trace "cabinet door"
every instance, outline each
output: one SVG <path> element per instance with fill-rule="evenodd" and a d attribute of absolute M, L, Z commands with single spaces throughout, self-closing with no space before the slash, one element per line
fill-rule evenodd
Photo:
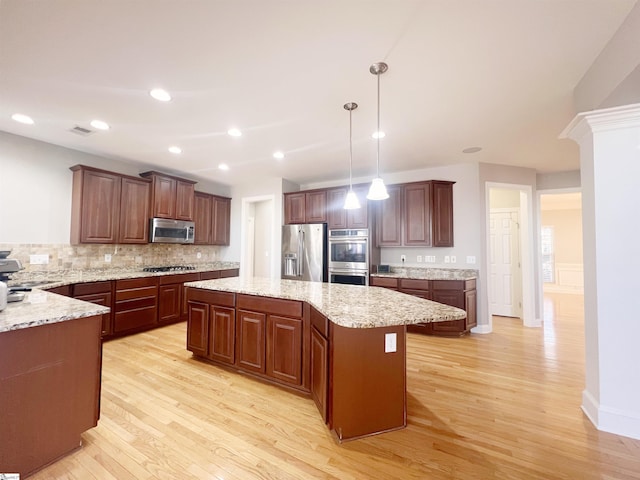
<path fill-rule="evenodd" d="M 98 293 L 74 296 L 74 298 L 96 304 L 101 305 L 112 308 L 112 296 L 111 291 L 107 293 Z M 102 323 L 101 336 L 104 337 L 110 335 L 112 331 L 111 312 L 102 315 Z"/>
<path fill-rule="evenodd" d="M 273 378 L 285 383 L 296 385 L 301 385 L 302 381 L 302 320 L 269 315 L 267 322 L 267 358 L 266 373 Z"/>
<path fill-rule="evenodd" d="M 430 183 L 424 182 L 425 183 L 407 184 L 404 187 L 404 245 L 409 246 L 431 246 L 431 187 Z"/>
<path fill-rule="evenodd" d="M 153 178 L 153 195 L 152 193 L 153 203 L 152 207 L 153 211 L 153 217 L 175 219 L 177 181 L 173 178 L 154 175 Z"/>
<path fill-rule="evenodd" d="M 343 209 L 348 189 L 344 188 L 335 188 L 327 191 L 327 217 L 328 229 L 334 229 L 347 228 L 347 214 L 348 210 Z"/>
<path fill-rule="evenodd" d="M 377 246 L 402 246 L 402 240 L 401 232 L 402 222 L 402 187 L 398 185 L 392 185 L 387 188 L 389 198 L 385 200 L 375 202 L 376 214 L 376 236 Z"/>
<path fill-rule="evenodd" d="M 477 290 L 471 290 L 466 292 L 465 293 L 465 309 L 467 313 L 466 325 L 466 329 L 469 330 L 477 325 Z"/>
<path fill-rule="evenodd" d="M 266 314 L 240 310 L 238 312 L 238 352 L 237 366 L 248 371 L 261 373 L 265 373 L 265 338 Z"/>
<path fill-rule="evenodd" d="M 195 234 L 194 243 L 207 245 L 212 243 L 212 199 L 211 195 L 199 192 L 195 192 Z"/>
<path fill-rule="evenodd" d="M 178 180 L 176 183 L 176 197 L 175 218 L 179 220 L 194 221 L 194 201 L 195 187 L 192 182 L 183 182 Z"/>
<path fill-rule="evenodd" d="M 235 325 L 235 309 L 215 306 L 211 308 L 211 317 L 209 341 L 209 358 L 230 364 L 235 364 L 235 336 L 236 332 Z"/>
<path fill-rule="evenodd" d="M 305 193 L 287 193 L 284 198 L 284 208 L 285 224 L 294 224 L 305 223 Z"/>
<path fill-rule="evenodd" d="M 208 352 L 209 324 L 209 305 L 203 303 L 190 301 L 189 304 L 189 311 L 187 327 L 187 349 L 197 355 L 206 356 Z"/>
<path fill-rule="evenodd" d="M 353 190 L 357 197 L 360 203 L 360 208 L 356 209 L 346 210 L 347 214 L 347 228 L 368 228 L 368 201 L 366 197 L 369 186 L 354 186 Z"/>
<path fill-rule="evenodd" d="M 179 321 L 181 317 L 182 303 L 181 305 L 182 285 L 180 284 L 170 284 L 168 285 L 160 285 L 158 297 L 158 321 L 162 323 Z"/>
<path fill-rule="evenodd" d="M 326 190 L 322 190 L 305 194 L 305 219 L 306 223 L 322 223 L 327 221 L 327 194 Z"/>
<path fill-rule="evenodd" d="M 214 196 L 212 205 L 213 213 L 212 236 L 212 245 L 230 245 L 230 214 L 231 200 L 230 198 Z"/>
<path fill-rule="evenodd" d="M 144 244 L 148 243 L 149 222 L 150 212 L 149 206 L 150 202 L 150 183 L 144 180 L 140 180 L 123 177 L 121 185 L 120 208 L 120 222 L 118 239 L 118 243 Z"/>
<path fill-rule="evenodd" d="M 432 226 L 432 243 L 434 247 L 454 247 L 453 228 L 453 182 L 436 181 L 432 181 L 432 209 L 433 213 Z"/>
<path fill-rule="evenodd" d="M 120 192 L 121 186 L 121 176 L 107 172 L 84 170 L 82 172 L 83 178 L 81 190 L 81 218 L 80 243 L 116 243 L 118 236 Z"/>
<path fill-rule="evenodd" d="M 465 296 L 463 291 L 449 290 L 434 290 L 432 293 L 433 301 L 463 309 L 465 308 Z M 451 320 L 453 321 L 435 322 L 431 322 L 432 330 L 435 334 L 447 335 L 459 335 L 464 333 L 465 329 L 465 320 Z"/>
<path fill-rule="evenodd" d="M 328 342 L 313 326 L 311 336 L 311 381 L 310 383 L 311 395 L 326 424 L 328 418 L 328 357 L 329 353 Z"/>

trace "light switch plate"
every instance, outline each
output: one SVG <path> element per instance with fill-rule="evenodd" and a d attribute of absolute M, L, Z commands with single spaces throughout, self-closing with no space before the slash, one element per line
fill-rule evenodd
<path fill-rule="evenodd" d="M 105 254 L 104 257 L 104 261 L 108 263 L 110 263 L 112 259 L 112 255 L 110 254 Z"/>
<path fill-rule="evenodd" d="M 386 333 L 385 336 L 385 353 L 392 353 L 397 351 L 397 334 L 395 333 Z"/>
<path fill-rule="evenodd" d="M 450 263 L 450 256 L 445 256 L 444 259 L 444 263 Z"/>
<path fill-rule="evenodd" d="M 474 256 L 467 256 L 466 259 L 466 263 L 469 264 L 475 264 L 476 262 L 476 257 Z"/>
<path fill-rule="evenodd" d="M 457 260 L 456 256 L 451 256 L 450 259 L 451 263 L 456 263 L 457 261 Z"/>
<path fill-rule="evenodd" d="M 422 255 L 417 255 L 417 261 L 418 263 L 422 263 L 423 259 Z"/>

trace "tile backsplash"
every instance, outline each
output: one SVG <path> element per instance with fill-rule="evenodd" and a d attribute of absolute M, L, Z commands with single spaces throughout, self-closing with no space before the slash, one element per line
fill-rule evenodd
<path fill-rule="evenodd" d="M 225 247 L 200 245 L 155 244 L 125 245 L 102 245 L 38 244 L 0 244 L 0 250 L 12 250 L 10 257 L 20 261 L 26 272 L 45 271 L 95 269 L 137 267 L 190 264 L 215 262 L 219 260 L 220 250 Z M 30 264 L 30 255 L 48 255 L 49 264 Z M 111 262 L 105 262 L 105 255 L 111 255 Z"/>

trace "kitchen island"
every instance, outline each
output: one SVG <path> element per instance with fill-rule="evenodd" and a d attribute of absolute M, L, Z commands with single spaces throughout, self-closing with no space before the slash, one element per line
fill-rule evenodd
<path fill-rule="evenodd" d="M 11 303 L 0 314 L 0 472 L 21 473 L 21 479 L 81 446 L 81 433 L 96 425 L 99 417 L 101 366 L 101 345 L 100 336 L 101 318 L 109 309 L 105 307 L 34 289 L 21 302 Z"/>
<path fill-rule="evenodd" d="M 313 398 L 324 420 L 339 441 L 351 440 L 406 427 L 406 325 L 411 324 L 456 320 L 466 317 L 463 310 L 382 288 L 259 278 L 231 278 L 187 283 L 189 312 L 187 334 L 187 348 L 197 357 L 290 389 Z"/>

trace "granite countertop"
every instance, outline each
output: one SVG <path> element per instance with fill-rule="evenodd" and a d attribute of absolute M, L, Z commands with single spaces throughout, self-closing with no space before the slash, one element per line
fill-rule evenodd
<path fill-rule="evenodd" d="M 165 272 L 142 272 L 143 266 L 139 266 L 124 268 L 100 269 L 69 270 L 31 272 L 20 272 L 13 274 L 12 279 L 8 282 L 8 286 L 16 285 L 26 282 L 46 282 L 46 284 L 39 284 L 37 288 L 53 288 L 70 284 L 138 278 L 192 273 L 239 268 L 239 263 L 235 262 L 211 262 L 213 263 L 194 264 L 188 265 L 196 268 L 193 270 L 188 270 Z"/>
<path fill-rule="evenodd" d="M 355 328 L 368 328 L 464 319 L 467 315 L 464 310 L 379 287 L 370 287 L 314 282 L 260 278 L 235 277 L 231 278 L 184 283 L 188 287 L 294 300 L 304 301 L 309 303 L 336 324 L 344 327 Z"/>
<path fill-rule="evenodd" d="M 370 275 L 376 277 L 401 278 L 429 280 L 465 280 L 476 279 L 479 271 L 470 269 L 455 269 L 433 268 L 407 267 L 391 267 L 391 273 L 378 273 Z"/>
<path fill-rule="evenodd" d="M 0 333 L 25 328 L 99 315 L 109 312 L 110 308 L 39 290 L 33 290 L 25 295 L 24 301 L 8 303 L 6 308 L 0 312 Z"/>

